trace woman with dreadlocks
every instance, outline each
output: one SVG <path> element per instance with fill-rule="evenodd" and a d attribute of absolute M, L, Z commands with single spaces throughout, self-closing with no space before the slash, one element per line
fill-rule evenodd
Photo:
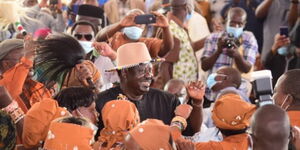
<path fill-rule="evenodd" d="M 37 67 L 42 70 L 41 74 L 37 79 L 42 82 L 46 85 L 49 85 L 55 82 L 58 86 L 57 92 L 64 88 L 72 86 L 83 86 L 95 89 L 97 91 L 101 87 L 100 78 L 100 74 L 93 63 L 90 61 L 84 60 L 85 56 L 85 52 L 77 40 L 70 36 L 65 34 L 52 34 L 48 39 L 39 42 L 39 46 L 37 49 L 37 56 L 35 62 Z"/>

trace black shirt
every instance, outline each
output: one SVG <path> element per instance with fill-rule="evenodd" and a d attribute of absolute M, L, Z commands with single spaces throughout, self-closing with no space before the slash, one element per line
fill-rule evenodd
<path fill-rule="evenodd" d="M 141 121 L 152 118 L 161 120 L 166 124 L 170 124 L 172 119 L 175 115 L 174 111 L 177 106 L 180 105 L 180 101 L 173 95 L 169 93 L 156 89 L 150 88 L 149 92 L 148 92 L 142 96 L 144 97 L 140 100 L 132 100 L 128 99 L 135 104 L 139 112 Z M 125 95 L 124 94 L 119 86 L 107 90 L 103 92 L 98 95 L 98 99 L 96 101 L 96 108 L 100 115 L 99 118 L 99 122 L 98 126 L 100 130 L 104 127 L 102 119 L 101 111 L 104 106 L 106 102 L 108 102 L 112 100 L 116 100 L 120 93 L 121 94 Z"/>

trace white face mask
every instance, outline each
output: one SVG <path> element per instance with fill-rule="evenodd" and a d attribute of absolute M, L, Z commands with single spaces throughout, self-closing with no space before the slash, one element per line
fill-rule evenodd
<path fill-rule="evenodd" d="M 85 52 L 85 54 L 87 54 L 93 50 L 92 43 L 93 42 L 87 41 L 78 41 L 83 48 Z"/>

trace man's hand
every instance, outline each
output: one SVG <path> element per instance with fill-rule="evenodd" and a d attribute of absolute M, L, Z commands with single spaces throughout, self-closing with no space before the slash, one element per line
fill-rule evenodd
<path fill-rule="evenodd" d="M 108 57 L 112 60 L 115 60 L 116 58 L 116 52 L 105 42 L 94 42 L 92 45 L 97 51 L 100 55 L 107 57 Z"/>
<path fill-rule="evenodd" d="M 161 14 L 157 12 L 150 12 L 156 16 L 156 23 L 155 24 L 151 24 L 154 26 L 163 28 L 167 28 L 169 25 L 168 19 L 162 14 Z"/>
<path fill-rule="evenodd" d="M 195 145 L 190 141 L 180 139 L 176 141 L 177 149 L 178 150 L 196 150 Z"/>
<path fill-rule="evenodd" d="M 123 18 L 120 22 L 120 25 L 123 29 L 125 27 L 136 26 L 137 25 L 134 21 L 135 17 L 139 14 L 134 13 L 129 15 L 128 15 Z"/>
<path fill-rule="evenodd" d="M 241 57 L 240 53 L 239 53 L 237 48 L 235 47 L 230 48 L 232 49 L 226 49 L 226 55 L 232 58 L 236 58 Z"/>
<path fill-rule="evenodd" d="M 290 39 L 289 37 L 285 37 L 285 35 L 276 34 L 276 36 L 274 38 L 274 44 L 272 46 L 272 53 L 275 54 L 276 54 L 278 49 L 283 46 L 291 44 L 290 43 Z"/>
<path fill-rule="evenodd" d="M 92 79 L 92 74 L 88 67 L 84 64 L 84 62 L 83 62 L 79 64 L 78 64 L 75 66 L 78 73 L 77 77 L 80 82 L 85 86 L 89 86 L 88 81 L 87 83 L 87 79 L 90 79 L 88 78 Z"/>
<path fill-rule="evenodd" d="M 187 104 L 182 104 L 178 106 L 177 106 L 175 110 L 175 115 L 178 116 L 182 117 L 186 119 L 190 116 L 191 113 L 193 108 L 189 105 Z"/>
<path fill-rule="evenodd" d="M 202 105 L 203 101 L 203 99 L 205 92 L 205 84 L 201 81 L 197 81 L 195 82 L 191 82 L 188 84 L 186 88 L 187 88 L 188 95 L 194 100 L 193 102 L 198 105 Z"/>
<path fill-rule="evenodd" d="M 217 46 L 217 51 L 220 55 L 222 53 L 225 46 L 226 34 L 224 34 L 218 39 Z"/>
<path fill-rule="evenodd" d="M 0 86 L 0 109 L 4 108 L 10 104 L 12 103 L 12 99 L 10 95 L 4 86 Z"/>

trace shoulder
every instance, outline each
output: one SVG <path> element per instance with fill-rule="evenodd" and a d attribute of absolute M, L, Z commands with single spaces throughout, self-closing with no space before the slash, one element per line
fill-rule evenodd
<path fill-rule="evenodd" d="M 120 87 L 115 87 L 111 88 L 102 92 L 97 95 L 96 104 L 98 109 L 102 108 L 105 103 L 109 101 L 117 99 L 118 95 L 122 93 L 121 92 Z"/>

